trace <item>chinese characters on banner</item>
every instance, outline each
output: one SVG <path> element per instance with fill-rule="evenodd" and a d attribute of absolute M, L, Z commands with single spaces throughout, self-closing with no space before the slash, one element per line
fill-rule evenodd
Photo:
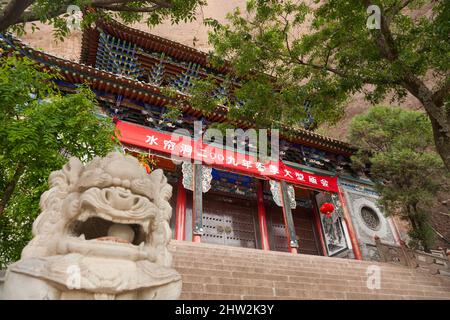
<path fill-rule="evenodd" d="M 137 125 L 121 121 L 116 121 L 116 130 L 119 140 L 123 143 L 167 153 L 171 154 L 172 156 L 196 160 L 206 164 L 242 172 L 254 176 L 262 176 L 276 180 L 284 180 L 290 183 L 301 185 L 332 192 L 337 192 L 337 178 L 329 176 L 322 176 L 306 172 L 286 166 L 281 161 L 263 163 L 256 161 L 254 157 L 250 155 L 245 155 L 241 153 L 208 145 L 199 140 L 195 140 L 189 137 L 175 134 L 170 134 L 157 131 Z"/>

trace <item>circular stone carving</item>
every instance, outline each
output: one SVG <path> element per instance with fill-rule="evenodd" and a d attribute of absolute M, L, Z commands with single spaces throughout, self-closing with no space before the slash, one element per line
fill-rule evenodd
<path fill-rule="evenodd" d="M 377 213 L 372 209 L 366 206 L 362 206 L 360 214 L 362 218 L 362 219 L 366 226 L 372 230 L 377 231 L 381 228 L 381 222 L 379 217 Z"/>

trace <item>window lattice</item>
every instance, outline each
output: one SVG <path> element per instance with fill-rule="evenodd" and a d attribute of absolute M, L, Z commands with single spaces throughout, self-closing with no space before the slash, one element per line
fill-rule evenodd
<path fill-rule="evenodd" d="M 376 231 L 380 229 L 381 225 L 380 218 L 379 218 L 377 213 L 372 209 L 368 207 L 363 207 L 361 210 L 361 216 L 366 226 L 372 230 Z"/>

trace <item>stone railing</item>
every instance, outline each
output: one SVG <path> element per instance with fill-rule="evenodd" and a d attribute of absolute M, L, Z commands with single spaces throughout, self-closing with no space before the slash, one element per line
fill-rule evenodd
<path fill-rule="evenodd" d="M 403 245 L 400 246 L 382 243 L 380 239 L 376 237 L 375 240 L 381 262 L 387 262 L 424 270 L 432 274 L 440 274 L 450 276 L 450 260 L 444 251 L 434 251 L 430 253 L 410 249 Z"/>
<path fill-rule="evenodd" d="M 376 237 L 375 242 L 380 257 L 380 261 L 385 262 L 393 263 L 422 270 L 434 274 L 439 274 L 447 276 L 450 276 L 450 262 L 449 258 L 444 251 L 433 251 L 432 253 L 428 253 L 421 251 L 409 249 L 404 245 L 395 245 L 382 243 L 380 239 Z"/>
<path fill-rule="evenodd" d="M 413 257 L 410 250 L 404 246 L 400 246 L 389 244 L 382 243 L 379 238 L 375 238 L 376 246 L 381 263 L 382 262 L 388 262 L 411 267 L 415 264 L 412 263 Z"/>

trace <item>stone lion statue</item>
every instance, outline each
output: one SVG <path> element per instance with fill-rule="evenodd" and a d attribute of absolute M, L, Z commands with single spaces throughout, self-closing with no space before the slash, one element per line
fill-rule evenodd
<path fill-rule="evenodd" d="M 19 261 L 9 266 L 0 289 L 0 298 L 5 299 L 177 299 L 181 291 L 181 276 L 171 267 L 171 255 L 167 249 L 167 245 L 171 237 L 169 222 L 172 211 L 168 201 L 172 193 L 172 188 L 161 170 L 156 170 L 149 175 L 134 157 L 113 152 L 102 158 L 95 158 L 84 166 L 78 158 L 73 158 L 60 170 L 51 173 L 49 180 L 50 189 L 41 196 L 40 204 L 41 212 L 33 224 L 33 238 L 24 249 Z"/>

